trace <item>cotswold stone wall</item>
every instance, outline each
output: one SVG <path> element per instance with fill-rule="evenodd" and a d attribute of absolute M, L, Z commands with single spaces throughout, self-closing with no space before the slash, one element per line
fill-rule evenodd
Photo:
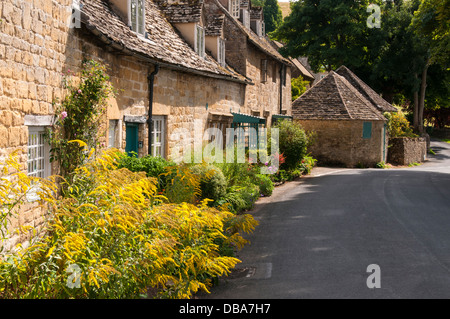
<path fill-rule="evenodd" d="M 246 99 L 246 109 L 248 113 L 267 118 L 268 122 L 267 124 L 271 126 L 271 115 L 280 114 L 280 71 L 281 63 L 271 58 L 250 44 L 248 50 L 247 73 L 247 77 L 251 78 L 255 84 L 247 86 Z M 292 115 L 291 86 L 291 79 L 290 68 L 287 68 L 286 83 L 281 87 L 282 103 L 282 111 L 288 115 Z M 261 74 L 261 60 L 267 59 L 267 80 L 262 83 Z"/>
<path fill-rule="evenodd" d="M 23 171 L 27 172 L 28 128 L 25 122 L 25 116 L 36 118 L 43 115 L 50 119 L 54 112 L 53 101 L 64 99 L 63 76 L 70 70 L 71 74 L 80 72 L 83 59 L 92 59 L 105 63 L 113 86 L 117 89 L 117 96 L 108 101 L 107 115 L 103 118 L 99 132 L 102 142 L 106 147 L 108 139 L 108 120 L 118 120 L 120 129 L 116 142 L 116 147 L 125 150 L 126 135 L 124 116 L 147 118 L 148 112 L 148 83 L 147 76 L 155 69 L 153 65 L 115 51 L 99 40 L 83 26 L 79 28 L 69 28 L 72 0 L 1 0 L 0 8 L 0 164 L 12 152 L 17 151 Z M 178 127 L 185 127 L 192 131 L 195 119 L 201 119 L 203 128 L 206 124 L 209 112 L 229 113 L 231 110 L 237 112 L 245 103 L 245 85 L 238 83 L 189 74 L 162 68 L 155 79 L 154 108 L 153 115 L 165 115 L 167 125 L 166 136 L 168 140 L 172 131 Z M 11 221 L 11 228 L 19 225 L 38 227 L 44 222 L 45 212 L 35 201 L 23 205 L 18 218 Z M 146 123 L 142 123 L 139 128 L 139 141 L 143 141 L 143 147 L 139 149 L 139 156 L 147 155 L 148 143 L 148 128 Z M 12 246 L 27 239 L 24 235 L 13 235 L 8 245 Z M 173 141 L 166 140 L 166 154 L 170 155 L 170 150 L 174 145 Z M 52 174 L 58 173 L 57 167 L 53 165 Z M 49 125 L 40 123 L 35 118 L 37 125 Z"/>
<path fill-rule="evenodd" d="M 202 133 L 208 124 L 208 117 L 211 113 L 232 115 L 230 112 L 239 112 L 240 108 L 244 105 L 245 93 L 245 85 L 243 84 L 224 80 L 211 78 L 165 69 L 161 69 L 155 78 L 154 97 L 153 114 L 166 116 L 167 131 L 166 138 L 166 154 L 171 157 L 174 150 L 178 147 L 185 146 L 187 143 L 193 147 L 194 141 L 194 130 L 199 128 Z M 178 139 L 171 135 L 177 131 L 177 129 L 185 129 L 190 134 L 184 139 Z M 200 122 L 201 126 L 197 127 Z"/>
<path fill-rule="evenodd" d="M 63 91 L 61 86 L 62 72 L 66 67 L 67 60 L 66 49 L 70 32 L 68 21 L 71 12 L 70 7 L 72 0 L 61 0 L 57 1 L 47 0 L 1 0 L 0 5 L 0 166 L 4 163 L 5 158 L 16 150 L 23 171 L 27 171 L 27 160 L 28 128 L 25 124 L 25 115 L 43 116 L 53 114 L 52 101 L 62 97 Z M 11 220 L 10 227 L 16 227 L 20 225 L 38 227 L 43 223 L 45 217 L 37 202 L 28 202 L 20 208 L 22 212 L 18 217 Z M 27 239 L 27 235 L 14 233 L 6 246 L 10 247 Z"/>
<path fill-rule="evenodd" d="M 388 162 L 392 164 L 403 165 L 408 165 L 414 163 L 420 163 L 426 160 L 427 148 L 427 142 L 425 138 L 422 137 L 418 138 L 391 138 L 389 142 L 388 155 Z"/>
<path fill-rule="evenodd" d="M 372 121 L 372 136 L 368 139 L 363 138 L 363 125 L 364 121 L 356 120 L 294 120 L 300 123 L 305 130 L 309 132 L 314 132 L 314 144 L 307 149 L 317 160 L 319 165 L 332 165 L 344 167 L 353 167 L 357 166 L 372 167 L 378 163 L 385 160 L 386 151 L 384 141 L 385 136 L 384 131 L 384 121 Z"/>

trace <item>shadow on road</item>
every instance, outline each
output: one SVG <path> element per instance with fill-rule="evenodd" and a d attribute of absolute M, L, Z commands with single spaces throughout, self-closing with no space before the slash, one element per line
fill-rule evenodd
<path fill-rule="evenodd" d="M 251 212 L 260 223 L 255 232 L 247 237 L 252 242 L 237 254 L 242 261 L 238 268 L 248 270 L 244 276 L 237 276 L 233 279 L 220 279 L 220 285 L 212 289 L 212 294 L 202 298 L 362 298 L 450 298 L 450 174 L 433 171 L 420 171 L 415 168 L 399 170 L 346 170 L 329 175 L 305 179 L 288 186 Z M 382 289 L 369 289 L 366 284 L 368 275 L 366 271 L 369 264 L 379 264 L 382 274 Z"/>

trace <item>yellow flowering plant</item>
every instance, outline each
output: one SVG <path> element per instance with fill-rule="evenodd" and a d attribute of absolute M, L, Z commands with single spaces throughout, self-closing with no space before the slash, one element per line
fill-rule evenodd
<path fill-rule="evenodd" d="M 0 254 L 0 298 L 136 298 L 143 295 L 151 288 L 154 293 L 150 297 L 167 298 L 189 298 L 199 290 L 207 291 L 214 277 L 228 274 L 240 261 L 234 257 L 221 254 L 223 244 L 239 248 L 245 243 L 239 231 L 251 232 L 257 223 L 250 215 L 236 216 L 225 209 L 208 207 L 208 199 L 196 205 L 191 203 L 167 203 L 167 198 L 157 195 L 156 179 L 148 176 L 143 172 L 132 172 L 125 168 L 118 169 L 118 163 L 121 153 L 116 150 L 106 150 L 102 155 L 77 169 L 72 182 L 66 188 L 65 197 L 56 198 L 54 190 L 56 185 L 49 182 L 48 190 L 43 193 L 42 201 L 48 205 L 51 217 L 45 229 L 45 236 L 35 236 L 29 245 L 19 246 L 13 251 Z M 198 180 L 193 178 L 188 188 L 194 190 L 198 189 Z M 2 180 L 2 191 L 6 192 L 11 186 Z M 18 177 L 23 180 L 28 183 L 26 175 Z"/>

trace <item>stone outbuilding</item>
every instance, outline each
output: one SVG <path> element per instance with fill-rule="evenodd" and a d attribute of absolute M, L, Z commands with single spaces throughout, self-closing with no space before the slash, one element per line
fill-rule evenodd
<path fill-rule="evenodd" d="M 294 120 L 301 124 L 306 131 L 314 132 L 315 142 L 309 149 L 313 157 L 318 159 L 319 164 L 335 165 L 349 167 L 361 166 L 372 167 L 378 163 L 386 160 L 387 148 L 386 118 L 382 115 L 382 111 L 393 111 L 394 108 L 380 97 L 362 81 L 347 68 L 342 67 L 335 72 L 333 71 L 293 102 L 292 109 Z M 350 81 L 360 85 L 356 88 Z"/>

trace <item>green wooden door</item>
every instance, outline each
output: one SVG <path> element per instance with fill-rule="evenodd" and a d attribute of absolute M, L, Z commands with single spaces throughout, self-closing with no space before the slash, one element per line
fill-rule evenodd
<path fill-rule="evenodd" d="M 138 124 L 130 123 L 126 123 L 126 145 L 125 150 L 129 156 L 133 156 L 133 151 L 134 152 L 136 153 L 134 156 L 137 156 L 138 152 L 138 145 L 139 147 L 138 140 Z"/>

